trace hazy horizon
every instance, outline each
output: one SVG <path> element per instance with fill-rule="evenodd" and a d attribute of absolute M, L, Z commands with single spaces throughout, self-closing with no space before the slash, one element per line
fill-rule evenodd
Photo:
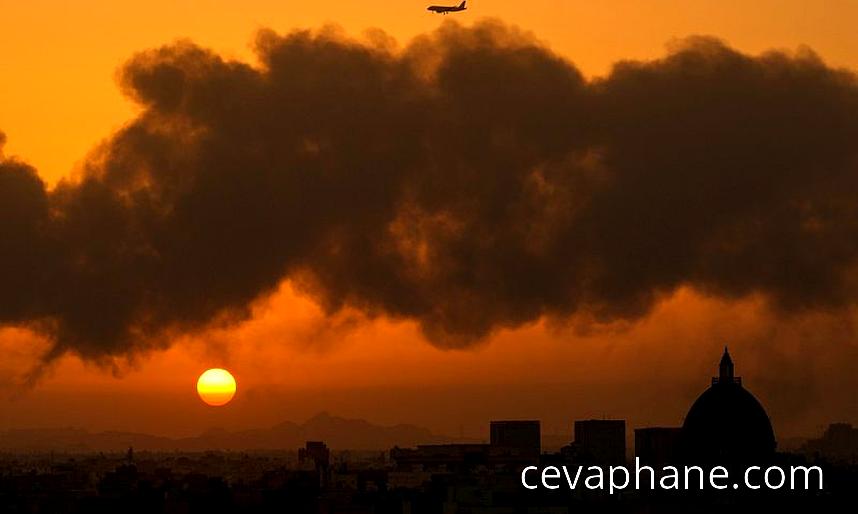
<path fill-rule="evenodd" d="M 858 37 L 848 24 L 858 16 L 858 4 L 821 5 L 795 0 L 746 4 L 658 2 L 647 8 L 630 1 L 597 6 L 583 2 L 474 2 L 457 23 L 424 13 L 424 2 L 402 2 L 371 11 L 335 0 L 307 4 L 299 11 L 281 2 L 122 4 L 89 0 L 72 8 L 43 1 L 8 6 L 0 27 L 0 44 L 10 54 L 0 72 L 0 275 L 0 429 L 69 426 L 186 437 L 216 426 L 236 430 L 306 419 L 320 411 L 385 425 L 409 423 L 446 435 L 479 436 L 490 419 L 541 419 L 544 433 L 563 434 L 577 418 L 626 418 L 629 427 L 679 426 L 694 399 L 707 388 L 727 344 L 746 386 L 765 405 L 778 439 L 818 435 L 829 422 L 857 422 L 858 230 L 854 224 L 858 125 Z M 227 367 L 239 381 L 236 398 L 220 409 L 199 402 L 196 378 L 209 367 Z"/>

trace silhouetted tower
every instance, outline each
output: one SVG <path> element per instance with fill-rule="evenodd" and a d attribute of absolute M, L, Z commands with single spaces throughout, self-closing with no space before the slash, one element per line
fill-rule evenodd
<path fill-rule="evenodd" d="M 319 475 L 320 485 L 321 489 L 326 489 L 330 481 L 330 474 L 331 470 L 330 463 L 330 451 L 324 442 L 318 441 L 307 441 L 304 448 L 300 448 L 298 453 L 299 463 L 303 464 L 308 461 L 312 461 L 316 470 Z"/>
<path fill-rule="evenodd" d="M 728 384 L 732 383 L 741 384 L 741 378 L 735 376 L 734 364 L 728 350 L 727 345 L 725 347 L 723 355 L 719 365 L 719 376 L 712 379 L 712 384 Z"/>

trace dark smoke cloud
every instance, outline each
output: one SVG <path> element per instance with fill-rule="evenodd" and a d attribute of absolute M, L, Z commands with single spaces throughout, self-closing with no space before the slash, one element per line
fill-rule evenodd
<path fill-rule="evenodd" d="M 52 338 L 52 357 L 70 351 L 95 360 L 166 344 L 170 336 L 246 317 L 249 304 L 290 278 L 331 312 L 348 305 L 374 315 L 416 320 L 433 344 L 464 347 L 501 327 L 585 313 L 599 320 L 637 319 L 661 297 L 684 285 L 727 299 L 762 293 L 781 312 L 838 309 L 858 301 L 858 84 L 853 74 L 829 68 L 811 52 L 746 56 L 713 39 L 691 38 L 659 61 L 618 63 L 608 77 L 587 81 L 573 65 L 514 29 L 489 21 L 467 29 L 452 23 L 396 51 L 380 36 L 377 43 L 356 42 L 326 33 L 296 32 L 283 37 L 264 31 L 257 40 L 259 66 L 230 61 L 190 43 L 180 43 L 135 55 L 120 73 L 122 89 L 142 107 L 142 113 L 92 154 L 81 177 L 48 191 L 33 169 L 13 159 L 0 163 L 0 324 L 32 327 Z"/>

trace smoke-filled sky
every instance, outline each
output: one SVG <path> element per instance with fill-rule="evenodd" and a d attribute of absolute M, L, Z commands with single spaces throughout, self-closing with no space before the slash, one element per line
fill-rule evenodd
<path fill-rule="evenodd" d="M 460 23 L 433 18 L 416 5 L 420 21 L 388 22 L 362 35 L 347 29 L 364 19 L 344 17 L 343 26 L 294 30 L 289 22 L 246 31 L 250 53 L 219 32 L 230 20 L 181 30 L 182 9 L 160 21 L 153 4 L 139 21 L 143 45 L 126 50 L 118 67 L 95 65 L 112 50 L 81 51 L 74 76 L 97 87 L 107 77 L 126 100 L 76 94 L 61 77 L 26 71 L 64 67 L 69 45 L 12 34 L 0 42 L 30 56 L 2 68 L 2 108 L 43 100 L 65 106 L 39 115 L 0 117 L 6 143 L 0 174 L 0 343 L 5 354 L 3 426 L 76 424 L 177 434 L 209 426 L 271 423 L 327 410 L 384 422 L 416 422 L 437 430 L 481 432 L 489 417 L 538 417 L 560 433 L 578 416 L 625 416 L 634 424 L 679 424 L 688 402 L 705 386 L 724 344 L 731 344 L 739 373 L 768 408 L 780 435 L 811 432 L 824 422 L 855 419 L 855 311 L 858 287 L 858 82 L 834 30 L 809 35 L 777 18 L 723 16 L 722 30 L 693 23 L 706 12 L 689 13 L 658 35 L 666 49 L 631 43 L 663 23 L 592 11 L 588 45 L 556 33 L 555 19 L 575 8 L 535 1 L 522 16 L 500 9 L 504 19 L 482 20 L 477 3 Z M 216 413 L 191 403 L 193 381 L 204 367 L 218 365 L 235 370 L 242 390 L 234 405 Z M 64 113 L 87 107 L 116 116 L 72 161 L 39 155 L 73 147 L 81 136 Z M 107 7 L 68 38 L 84 42 L 94 34 L 85 27 L 120 14 Z M 50 13 L 16 6 L 20 31 Z M 808 16 L 812 3 L 780 2 L 776 12 Z M 759 24 L 787 36 L 760 43 L 750 29 Z M 195 411 L 179 420 L 164 413 Z M 66 165 L 63 174 L 38 168 Z"/>

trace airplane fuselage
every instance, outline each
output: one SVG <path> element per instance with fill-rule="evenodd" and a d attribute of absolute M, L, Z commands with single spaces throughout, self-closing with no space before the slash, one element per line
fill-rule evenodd
<path fill-rule="evenodd" d="M 458 6 L 439 6 L 435 5 L 428 7 L 427 11 L 431 11 L 435 13 L 447 15 L 445 14 L 449 13 L 458 12 L 468 10 L 464 3 Z"/>

